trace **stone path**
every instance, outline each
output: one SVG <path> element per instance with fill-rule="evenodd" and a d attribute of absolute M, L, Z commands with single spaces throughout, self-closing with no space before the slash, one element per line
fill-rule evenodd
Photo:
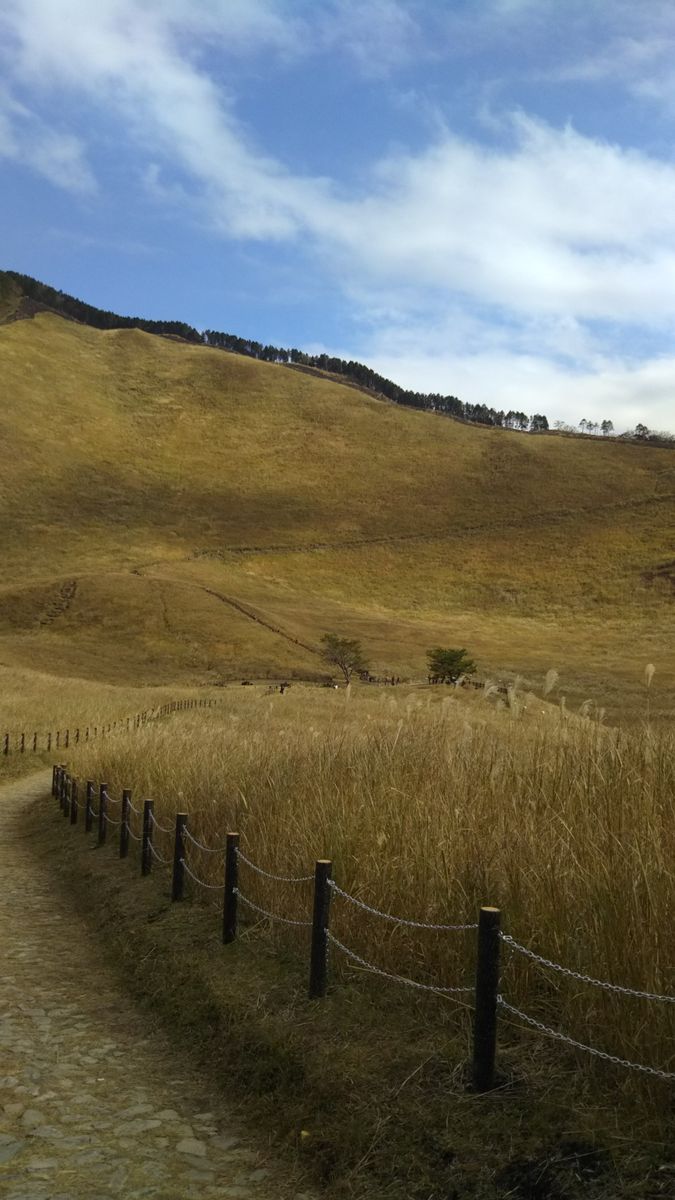
<path fill-rule="evenodd" d="M 227 1114 L 218 1096 L 204 1102 L 204 1090 L 188 1061 L 172 1051 L 125 994 L 104 963 L 84 921 L 62 896 L 55 895 L 20 827 L 21 811 L 49 791 L 50 776 L 43 774 L 0 788 L 0 1173 L 0 1196 L 9 1200 L 142 1200 L 186 1200 L 195 1197 L 206 1200 L 270 1200 L 294 1195 Z"/>

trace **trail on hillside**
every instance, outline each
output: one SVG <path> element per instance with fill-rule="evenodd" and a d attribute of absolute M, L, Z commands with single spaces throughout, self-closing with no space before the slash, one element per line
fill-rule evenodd
<path fill-rule="evenodd" d="M 0 789 L 0 940 L 5 954 L 0 983 L 2 1073 L 0 1077 L 0 1195 L 10 1200 L 108 1200 L 122 1196 L 127 1200 L 183 1200 L 190 1195 L 205 1200 L 271 1200 L 287 1194 L 284 1182 L 262 1161 L 260 1151 L 245 1139 L 218 1096 L 208 1095 L 185 1052 L 173 1052 L 145 1014 L 139 1012 L 106 966 L 92 935 L 76 908 L 55 889 L 21 822 L 29 806 L 48 805 L 49 776 L 43 772 Z"/>
<path fill-rule="evenodd" d="M 293 636 L 279 627 L 268 622 L 262 618 L 253 610 L 236 600 L 203 585 L 193 584 L 193 586 L 212 596 L 221 602 L 230 606 L 249 619 L 293 644 L 301 647 L 322 658 L 321 650 Z"/>
<path fill-rule="evenodd" d="M 316 541 L 294 544 L 282 543 L 223 546 L 217 549 L 199 549 L 192 552 L 184 561 L 192 561 L 202 558 L 222 558 L 229 554 L 306 553 L 329 550 L 354 549 L 376 545 L 395 545 L 405 543 L 422 543 L 438 541 L 479 533 L 499 533 L 510 530 L 518 531 L 528 527 L 537 527 L 583 516 L 595 515 L 615 511 L 630 511 L 668 502 L 675 505 L 675 493 L 665 493 L 629 501 L 619 501 L 573 508 L 528 513 L 501 521 L 494 521 L 471 524 L 459 524 L 439 530 L 398 534 L 378 535 L 334 541 Z"/>
<path fill-rule="evenodd" d="M 163 565 L 162 560 L 155 560 L 144 567 L 133 568 L 130 573 L 141 578 L 161 583 L 173 583 L 181 587 L 200 591 L 212 597 L 221 603 L 232 608 L 241 615 L 292 644 L 303 648 L 317 657 L 322 658 L 321 649 L 296 637 L 281 627 L 261 617 L 255 609 L 234 598 L 207 586 L 188 579 L 177 579 L 169 575 L 155 576 L 147 573 L 154 567 Z M 164 609 L 164 619 L 168 629 L 166 601 L 162 598 Z M 189 558 L 181 561 L 190 561 Z"/>
<path fill-rule="evenodd" d="M 61 586 L 58 594 L 38 622 L 39 625 L 44 626 L 50 625 L 67 612 L 77 592 L 77 580 L 71 578 Z"/>

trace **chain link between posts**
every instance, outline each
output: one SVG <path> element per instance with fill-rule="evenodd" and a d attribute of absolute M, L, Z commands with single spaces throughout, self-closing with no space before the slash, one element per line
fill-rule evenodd
<path fill-rule="evenodd" d="M 348 957 L 366 970 L 381 977 L 412 987 L 416 989 L 439 994 L 470 993 L 474 991 L 473 987 L 463 986 L 451 986 L 447 987 L 425 984 L 394 973 L 390 973 L 364 959 L 337 939 L 327 928 L 325 933 L 329 942 L 334 945 Z"/>
<path fill-rule="evenodd" d="M 149 816 L 150 820 L 157 830 L 168 835 L 173 835 L 174 831 L 172 828 L 166 827 L 160 824 L 156 819 L 152 810 L 150 810 Z"/>
<path fill-rule="evenodd" d="M 183 857 L 179 860 L 188 875 L 195 883 L 204 888 L 211 890 L 224 890 L 224 883 L 218 885 L 207 883 L 196 876 L 192 871 Z"/>
<path fill-rule="evenodd" d="M 182 832 L 184 837 L 185 837 L 200 850 L 206 853 L 223 855 L 225 852 L 225 847 L 209 847 L 202 843 L 192 835 L 187 826 L 184 826 Z"/>
<path fill-rule="evenodd" d="M 296 920 L 287 918 L 264 909 L 253 902 L 243 895 L 238 888 L 234 888 L 233 890 L 243 904 L 266 918 L 292 926 L 305 927 L 311 927 L 312 922 L 305 920 Z"/>
<path fill-rule="evenodd" d="M 148 839 L 147 844 L 150 851 L 155 860 L 162 865 L 170 865 L 169 861 L 160 855 L 155 848 L 151 839 Z"/>
<path fill-rule="evenodd" d="M 633 1062 L 578 1041 L 548 1026 L 525 1013 L 507 1002 L 501 994 L 496 997 L 499 1007 L 521 1020 L 531 1027 L 551 1038 L 562 1043 L 583 1051 L 610 1063 L 666 1080 L 675 1080 L 675 1073 L 665 1071 L 649 1066 Z"/>
<path fill-rule="evenodd" d="M 299 877 L 294 877 L 274 874 L 267 871 L 257 865 L 247 858 L 239 848 L 236 849 L 237 858 L 256 873 L 261 876 L 270 880 L 289 883 L 301 883 L 313 880 L 314 875 L 310 874 Z"/>
<path fill-rule="evenodd" d="M 537 954 L 530 949 L 517 942 L 512 936 L 500 932 L 500 940 L 513 950 L 541 965 L 578 981 L 612 992 L 653 1001 L 675 1004 L 675 996 L 646 992 L 600 980 L 563 966 Z"/>
<path fill-rule="evenodd" d="M 477 923 L 455 924 L 442 924 L 430 923 L 399 917 L 386 913 L 371 906 L 341 889 L 331 878 L 327 883 L 332 891 L 347 901 L 372 915 L 395 924 L 413 928 L 442 931 L 464 931 L 477 929 Z"/>

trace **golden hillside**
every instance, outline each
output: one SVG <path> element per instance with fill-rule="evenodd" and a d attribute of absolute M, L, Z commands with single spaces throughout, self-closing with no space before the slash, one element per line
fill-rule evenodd
<path fill-rule="evenodd" d="M 315 645 L 327 628 L 362 638 L 374 670 L 422 678 L 429 645 L 466 645 L 488 675 L 522 674 L 531 685 L 556 666 L 570 705 L 591 697 L 615 715 L 638 716 L 645 708 L 644 665 L 657 666 L 650 697 L 652 712 L 665 716 L 675 708 L 675 567 L 675 452 L 654 446 L 555 436 L 534 436 L 465 424 L 389 404 L 318 376 L 132 330 L 101 332 L 47 313 L 0 326 L 1 430 L 0 522 L 4 561 L 0 594 L 0 658 L 3 663 L 128 683 L 207 682 L 238 675 L 321 671 Z"/>

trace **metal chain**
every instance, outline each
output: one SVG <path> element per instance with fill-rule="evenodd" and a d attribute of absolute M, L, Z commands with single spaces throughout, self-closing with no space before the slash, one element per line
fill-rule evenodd
<path fill-rule="evenodd" d="M 151 839 L 148 839 L 147 844 L 153 857 L 162 865 L 170 865 L 169 861 L 161 856 L 156 850 Z"/>
<path fill-rule="evenodd" d="M 184 858 L 180 858 L 180 862 L 191 879 L 199 885 L 205 888 L 213 890 L 224 890 L 224 883 L 219 885 L 210 884 L 198 878 L 191 870 Z"/>
<path fill-rule="evenodd" d="M 328 940 L 351 959 L 370 972 L 387 979 L 421 990 L 440 994 L 463 993 L 470 993 L 475 990 L 471 987 L 464 986 L 444 987 L 426 984 L 398 975 L 387 972 L 364 959 L 339 941 L 329 930 L 325 930 Z"/>
<path fill-rule="evenodd" d="M 293 877 L 274 874 L 267 871 L 255 864 L 250 860 L 237 848 L 236 853 L 238 858 L 256 873 L 266 878 L 271 880 L 292 883 L 298 883 L 310 881 L 315 877 L 311 874 L 300 877 Z"/>
<path fill-rule="evenodd" d="M 580 1042 L 545 1025 L 521 1011 L 504 1000 L 503 996 L 497 995 L 497 1001 L 498 1005 L 530 1026 L 550 1037 L 563 1043 L 584 1051 L 611 1063 L 667 1080 L 675 1080 L 675 1073 L 665 1071 L 645 1065 L 632 1062 Z"/>
<path fill-rule="evenodd" d="M 150 820 L 159 831 L 169 835 L 173 835 L 174 831 L 172 828 L 165 827 L 160 824 L 156 819 L 152 810 L 150 810 L 149 816 Z"/>
<path fill-rule="evenodd" d="M 476 929 L 477 923 L 463 924 L 442 924 L 428 923 L 394 916 L 378 910 L 344 891 L 332 880 L 328 880 L 328 885 L 332 890 L 346 900 L 372 915 L 390 922 L 408 927 L 423 929 L 447 931 L 462 931 Z"/>
<path fill-rule="evenodd" d="M 183 835 L 189 839 L 197 848 L 204 852 L 214 854 L 224 854 L 226 848 L 222 847 L 212 848 L 207 846 L 202 843 L 191 834 L 187 827 L 183 827 Z"/>
<path fill-rule="evenodd" d="M 597 979 L 558 964 L 539 955 L 517 942 L 508 934 L 500 933 L 500 939 L 512 949 L 524 955 L 534 961 L 548 968 L 581 982 L 586 983 L 613 992 L 654 1001 L 669 1003 L 675 1003 L 675 996 L 651 993 L 637 990 Z"/>
<path fill-rule="evenodd" d="M 304 920 L 293 920 L 268 911 L 254 903 L 242 894 L 238 888 L 233 889 L 243 904 L 262 915 L 272 920 L 294 926 L 310 927 L 312 922 Z"/>

